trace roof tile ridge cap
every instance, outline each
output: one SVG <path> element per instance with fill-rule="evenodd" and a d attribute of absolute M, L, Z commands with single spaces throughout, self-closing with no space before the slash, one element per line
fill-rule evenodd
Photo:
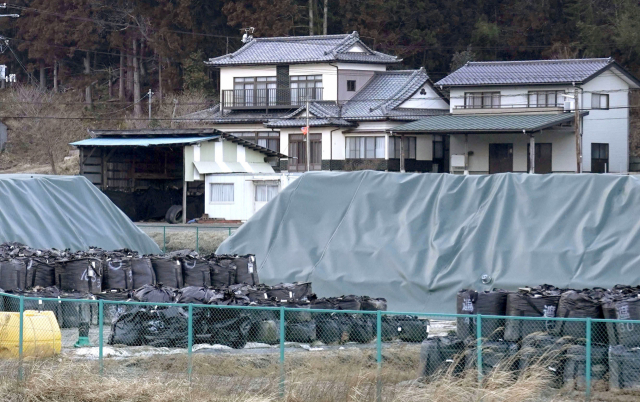
<path fill-rule="evenodd" d="M 359 42 L 359 38 L 357 34 L 358 33 L 354 31 L 356 34 L 355 38 L 353 33 L 345 36 L 342 41 L 331 49 L 324 52 L 325 55 L 331 54 L 335 56 L 339 53 L 343 52 L 342 48 L 349 44 L 349 46 L 353 46 L 354 42 Z"/>
<path fill-rule="evenodd" d="M 257 39 L 256 38 L 252 38 L 250 41 L 235 52 L 232 53 L 228 55 L 230 59 L 232 59 L 237 56 L 256 43 L 257 43 Z"/>
<path fill-rule="evenodd" d="M 406 80 L 403 85 L 401 85 L 397 91 L 392 94 L 389 98 L 384 100 L 376 106 L 372 108 L 370 108 L 370 112 L 376 110 L 394 102 L 398 96 L 407 90 L 409 86 L 415 78 L 420 70 L 418 69 L 413 72 Z M 402 99 L 404 100 L 400 102 L 403 102 L 407 99 Z"/>

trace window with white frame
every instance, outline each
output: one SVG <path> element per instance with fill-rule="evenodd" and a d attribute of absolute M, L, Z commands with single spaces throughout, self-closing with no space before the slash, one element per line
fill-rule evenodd
<path fill-rule="evenodd" d="M 279 190 L 279 184 L 276 182 L 266 182 L 262 183 L 255 183 L 255 202 L 268 202 L 272 200 L 278 194 Z"/>
<path fill-rule="evenodd" d="M 210 186 L 211 192 L 210 202 L 214 203 L 234 203 L 234 183 L 212 183 Z"/>
<path fill-rule="evenodd" d="M 609 95 L 607 94 L 592 93 L 591 100 L 591 108 L 594 109 L 609 109 Z"/>
<path fill-rule="evenodd" d="M 385 159 L 385 137 L 380 136 L 378 137 L 371 136 L 369 137 L 346 137 L 346 159 Z"/>

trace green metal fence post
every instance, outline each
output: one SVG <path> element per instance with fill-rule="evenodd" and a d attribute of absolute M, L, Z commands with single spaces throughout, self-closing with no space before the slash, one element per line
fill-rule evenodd
<path fill-rule="evenodd" d="M 24 296 L 21 295 L 19 302 L 19 310 L 20 314 L 19 319 L 19 364 L 18 377 L 19 381 L 22 381 L 24 377 L 23 368 L 23 343 L 24 321 Z"/>
<path fill-rule="evenodd" d="M 280 392 L 280 397 L 283 398 L 285 397 L 285 369 L 284 365 L 285 361 L 285 308 L 280 306 L 280 337 L 279 341 L 280 351 L 280 357 L 279 361 L 280 365 L 280 382 L 279 386 Z"/>
<path fill-rule="evenodd" d="M 163 226 L 163 253 L 166 253 L 166 226 Z"/>
<path fill-rule="evenodd" d="M 188 307 L 188 379 L 190 383 L 192 379 L 193 359 L 193 304 L 190 303 Z"/>
<path fill-rule="evenodd" d="M 585 366 L 586 370 L 585 375 L 585 380 L 586 400 L 590 400 L 591 392 L 591 356 L 592 352 L 591 348 L 592 328 L 592 323 L 591 318 L 586 318 L 586 347 Z"/>
<path fill-rule="evenodd" d="M 200 253 L 199 252 L 199 229 L 200 228 L 196 227 L 196 252 Z"/>
<path fill-rule="evenodd" d="M 477 360 L 478 382 L 481 384 L 483 376 L 483 370 L 482 341 L 482 316 L 478 313 L 476 320 L 476 340 L 477 356 Z"/>
<path fill-rule="evenodd" d="M 98 315 L 99 337 L 99 363 L 100 375 L 102 376 L 104 373 L 103 350 L 103 327 L 104 307 L 103 300 L 98 300 Z"/>
<path fill-rule="evenodd" d="M 377 371 L 376 394 L 376 401 L 380 402 L 382 398 L 381 395 L 382 388 L 381 377 L 382 355 L 382 324 L 381 319 L 382 315 L 379 309 L 376 316 L 376 330 L 377 336 L 376 340 L 377 358 Z"/>

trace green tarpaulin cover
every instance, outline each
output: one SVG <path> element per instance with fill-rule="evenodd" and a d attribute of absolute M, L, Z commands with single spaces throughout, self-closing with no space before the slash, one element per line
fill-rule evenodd
<path fill-rule="evenodd" d="M 219 247 L 218 253 L 256 254 L 259 277 L 267 284 L 296 281 L 311 281 L 319 297 L 353 294 L 387 298 L 390 310 L 454 313 L 456 292 L 464 288 L 487 290 L 494 287 L 514 290 L 519 287 L 546 283 L 561 287 L 583 288 L 621 284 L 640 285 L 640 180 L 629 176 L 556 174 L 552 175 L 504 174 L 485 176 L 466 176 L 443 174 L 409 174 L 364 171 L 348 173 L 317 172 L 305 174 L 288 186 Z M 488 283 L 483 283 L 482 275 L 487 275 Z"/>
<path fill-rule="evenodd" d="M 94 246 L 109 250 L 128 248 L 145 254 L 161 252 L 156 243 L 132 223 L 126 215 L 119 209 L 97 188 L 85 178 L 80 176 L 10 175 L 0 175 L 0 242 L 19 242 L 34 248 L 49 248 L 81 250 Z"/>

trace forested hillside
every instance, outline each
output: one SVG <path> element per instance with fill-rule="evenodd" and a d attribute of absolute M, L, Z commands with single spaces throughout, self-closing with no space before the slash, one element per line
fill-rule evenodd
<path fill-rule="evenodd" d="M 433 79 L 437 80 L 468 60 L 501 60 L 611 56 L 634 73 L 640 73 L 640 5 L 636 0 L 295 0 L 25 0 L 8 3 L 6 13 L 20 13 L 20 18 L 0 18 L 0 33 L 8 39 L 9 46 L 0 57 L 21 84 L 30 84 L 56 93 L 42 102 L 56 103 L 55 111 L 63 110 L 79 122 L 78 126 L 122 126 L 124 118 L 146 115 L 146 101 L 136 103 L 152 88 L 155 101 L 173 101 L 179 93 L 197 94 L 189 109 L 205 108 L 215 102 L 214 74 L 206 70 L 202 60 L 239 49 L 244 27 L 255 27 L 254 36 L 274 36 L 345 33 L 357 30 L 364 41 L 376 50 L 401 56 L 407 69 L 424 66 Z M 14 116 L 24 119 L 31 113 L 20 106 L 25 94 L 17 94 L 5 92 L 0 117 Z M 159 102 L 155 107 L 167 116 L 181 112 Z M 67 94 L 60 100 L 57 93 Z"/>

